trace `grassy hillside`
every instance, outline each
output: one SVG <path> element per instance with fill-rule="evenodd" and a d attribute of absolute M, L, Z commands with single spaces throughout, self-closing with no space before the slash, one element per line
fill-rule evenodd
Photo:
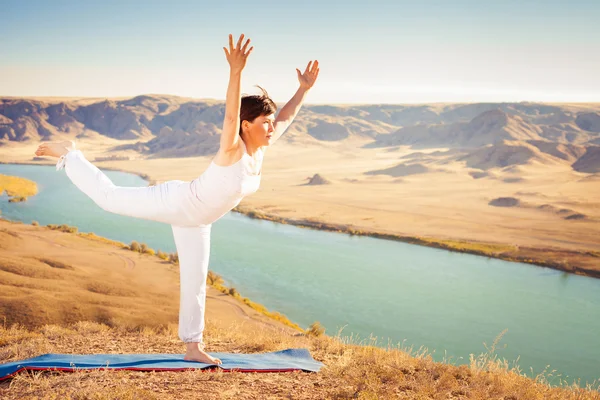
<path fill-rule="evenodd" d="M 385 399 L 394 398 L 417 399 L 600 399 L 600 393 L 573 387 L 551 388 L 546 383 L 547 376 L 541 376 L 535 381 L 520 375 L 518 370 L 508 368 L 507 364 L 495 360 L 491 353 L 472 359 L 470 366 L 458 367 L 433 361 L 424 353 L 411 355 L 402 349 L 394 348 L 383 349 L 367 345 L 368 341 L 359 346 L 339 337 L 278 334 L 265 330 L 249 335 L 232 326 L 223 328 L 208 323 L 206 334 L 207 346 L 215 352 L 241 352 L 248 353 L 272 351 L 294 347 L 307 347 L 315 358 L 327 365 L 318 373 L 233 373 L 195 371 L 150 373 L 127 371 L 105 371 L 62 373 L 21 373 L 9 382 L 0 383 L 0 397 L 4 399 L 45 398 L 78 399 L 143 399 L 277 399 L 282 398 L 305 399 Z M 150 328 L 128 329 L 110 328 L 98 323 L 80 322 L 66 327 L 49 325 L 33 331 L 17 327 L 0 328 L 0 362 L 8 362 L 51 352 L 58 353 L 182 353 L 174 324 L 159 330 Z"/>
<path fill-rule="evenodd" d="M 133 242 L 129 245 L 110 240 L 88 233 L 78 233 L 77 228 L 64 225 L 43 227 L 16 223 L 0 219 L 0 320 L 8 326 L 17 323 L 26 328 L 36 328 L 48 324 L 64 325 L 86 320 L 122 328 L 161 327 L 177 323 L 179 304 L 179 285 L 178 262 L 176 254 L 168 254 L 148 248 L 145 244 Z M 209 289 L 207 297 L 207 319 L 243 323 L 250 327 L 255 325 L 284 326 L 295 333 L 302 329 L 277 313 L 272 313 L 262 306 L 242 297 L 235 289 L 224 286 L 219 276 L 211 272 L 209 281 L 212 285 Z"/>

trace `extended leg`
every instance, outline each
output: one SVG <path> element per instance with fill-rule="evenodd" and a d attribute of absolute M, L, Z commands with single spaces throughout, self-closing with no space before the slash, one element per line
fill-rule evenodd
<path fill-rule="evenodd" d="M 188 182 L 178 181 L 171 181 L 148 187 L 121 187 L 114 185 L 110 179 L 101 171 L 87 160 L 80 151 L 76 150 L 67 153 L 63 160 L 67 175 L 76 186 L 99 206 L 105 210 L 117 214 L 140 218 L 182 226 L 198 225 L 194 222 L 193 213 L 194 209 L 192 196 Z"/>
<path fill-rule="evenodd" d="M 188 227 L 172 226 L 173 233 L 179 258 L 180 274 L 180 301 L 179 324 L 179 337 L 186 345 L 187 349 L 185 359 L 188 360 L 209 363 L 220 363 L 220 360 L 214 358 L 203 351 L 203 334 L 205 323 L 204 319 L 205 315 L 206 283 L 210 251 L 210 241 L 211 225 L 203 225 L 196 227 Z"/>

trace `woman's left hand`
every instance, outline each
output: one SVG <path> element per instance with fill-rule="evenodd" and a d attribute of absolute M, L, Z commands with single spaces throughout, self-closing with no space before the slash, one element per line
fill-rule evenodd
<path fill-rule="evenodd" d="M 305 73 L 301 73 L 299 69 L 296 70 L 298 74 L 298 78 L 300 85 L 300 87 L 306 89 L 310 89 L 314 84 L 318 76 L 319 72 L 319 64 L 317 60 L 315 60 L 314 65 L 312 61 L 309 62 L 304 72 Z"/>

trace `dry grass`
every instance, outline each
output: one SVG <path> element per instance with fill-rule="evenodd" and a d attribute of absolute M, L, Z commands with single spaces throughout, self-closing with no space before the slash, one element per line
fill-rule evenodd
<path fill-rule="evenodd" d="M 75 233 L 79 232 L 77 227 L 73 227 L 65 224 L 60 225 L 52 224 L 48 224 L 47 227 L 48 228 L 52 230 L 57 230 L 62 232 L 71 233 Z"/>
<path fill-rule="evenodd" d="M 306 333 L 308 335 L 317 337 L 323 335 L 325 332 L 325 328 L 317 321 L 312 324 L 307 328 Z"/>
<path fill-rule="evenodd" d="M 512 252 L 518 250 L 517 246 L 498 244 L 491 243 L 473 242 L 454 240 L 445 240 L 426 238 L 419 238 L 423 241 L 433 246 L 445 247 L 447 249 L 459 252 L 468 252 L 466 251 L 477 252 L 487 255 L 497 257 L 506 252 Z"/>
<path fill-rule="evenodd" d="M 96 242 L 108 244 L 116 246 L 120 248 L 127 248 L 129 247 L 125 244 L 121 242 L 110 239 L 100 236 L 97 235 L 92 232 L 88 232 L 90 233 L 77 233 L 78 237 L 79 236 Z"/>
<path fill-rule="evenodd" d="M 38 279 L 61 279 L 63 275 L 44 267 L 40 264 L 33 261 L 23 262 L 23 260 L 13 259 L 3 256 L 0 259 L 0 271 L 16 275 L 22 277 Z M 5 283 L 10 279 L 7 275 Z M 4 275 L 0 275 L 0 276 L 4 277 Z"/>
<path fill-rule="evenodd" d="M 251 335 L 243 334 L 234 326 L 218 326 L 209 323 L 206 330 L 206 344 L 210 352 L 255 353 L 302 347 L 309 349 L 314 358 L 324 363 L 325 367 L 318 373 L 224 373 L 220 371 L 152 372 L 119 371 L 35 372 L 20 373 L 12 379 L 0 384 L 0 397 L 4 399 L 40 398 L 63 399 L 167 399 L 171 398 L 232 399 L 254 399 L 283 398 L 306 399 L 386 399 L 390 398 L 421 399 L 600 399 L 600 392 L 573 386 L 550 387 L 542 374 L 534 380 L 521 375 L 520 371 L 497 360 L 492 353 L 480 355 L 469 365 L 456 366 L 435 362 L 424 352 L 411 354 L 405 349 L 391 346 L 385 349 L 371 346 L 369 342 L 346 337 L 313 336 L 280 334 L 267 330 Z M 143 327 L 134 329 L 114 328 L 92 322 L 80 322 L 64 327 L 49 324 L 33 331 L 17 326 L 0 329 L 0 362 L 9 362 L 48 353 L 182 353 L 183 349 L 173 325 L 158 329 Z"/>
<path fill-rule="evenodd" d="M 14 258 L 0 254 L 0 315 L 5 316 L 8 324 L 19 323 L 31 328 L 50 323 L 70 323 L 80 320 L 91 320 L 105 323 L 111 326 L 127 326 L 162 325 L 176 321 L 178 304 L 177 297 L 171 294 L 176 290 L 170 286 L 165 289 L 149 286 L 146 291 L 139 291 L 132 288 L 126 275 L 121 279 L 114 279 L 115 269 L 91 269 L 77 265 L 73 266 L 63 261 L 46 258 Z M 115 262 L 121 261 L 113 256 Z"/>
<path fill-rule="evenodd" d="M 6 191 L 7 195 L 16 199 L 24 198 L 36 195 L 38 191 L 37 184 L 34 182 L 24 178 L 4 175 L 0 174 L 0 195 Z M 14 200 L 17 201 L 25 201 L 23 200 Z"/>
<path fill-rule="evenodd" d="M 2 222 L 0 233 L 0 314 L 8 325 L 18 323 L 30 329 L 49 324 L 67 324 L 82 320 L 92 320 L 114 326 L 133 326 L 164 325 L 177 321 L 178 297 L 172 295 L 177 292 L 177 281 L 171 267 L 151 262 L 143 263 L 136 270 L 135 265 L 141 261 L 128 254 L 120 243 L 103 239 L 91 234 L 76 234 L 76 228 L 65 225 L 48 228 Z"/>
<path fill-rule="evenodd" d="M 67 270 L 74 270 L 75 268 L 71 265 L 58 261 L 46 258 L 37 258 L 37 260 L 42 262 L 53 268 L 55 268 Z"/>

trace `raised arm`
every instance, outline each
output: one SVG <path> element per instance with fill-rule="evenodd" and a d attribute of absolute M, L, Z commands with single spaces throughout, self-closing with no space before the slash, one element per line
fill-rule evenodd
<path fill-rule="evenodd" d="M 226 97 L 225 113 L 222 133 L 220 141 L 220 150 L 225 153 L 237 150 L 239 143 L 240 116 L 241 98 L 241 80 L 242 72 L 246 64 L 246 60 L 254 47 L 247 48 L 250 42 L 250 38 L 241 46 L 245 35 L 241 34 L 236 45 L 234 48 L 232 35 L 230 33 L 229 38 L 229 49 L 223 47 L 228 62 L 230 66 L 230 77 Z"/>
<path fill-rule="evenodd" d="M 285 105 L 280 111 L 275 120 L 274 125 L 274 132 L 270 143 L 273 143 L 281 137 L 285 131 L 291 124 L 298 113 L 308 92 L 314 84 L 319 74 L 319 64 L 317 60 L 314 63 L 310 60 L 303 74 L 297 69 L 296 69 L 300 86 L 294 95 Z"/>

